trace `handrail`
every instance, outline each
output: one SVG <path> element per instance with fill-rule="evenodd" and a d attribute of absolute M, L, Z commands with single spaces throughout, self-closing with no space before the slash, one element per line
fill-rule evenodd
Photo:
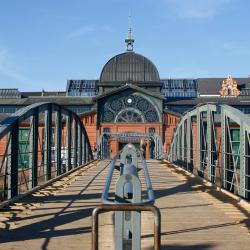
<path fill-rule="evenodd" d="M 146 185 L 147 189 L 148 199 L 143 199 L 141 203 L 132 203 L 136 205 L 147 204 L 154 204 L 155 200 L 154 192 L 152 186 L 148 170 L 146 162 L 142 154 L 138 149 L 137 152 L 138 154 L 138 151 L 142 162 L 144 173 Z M 107 177 L 103 193 L 102 192 L 101 200 L 103 204 L 110 204 L 112 205 L 116 203 L 112 200 L 108 199 L 108 196 L 110 187 L 112 180 L 113 174 L 115 167 L 116 162 L 118 158 L 121 153 L 121 151 L 120 151 L 111 162 L 109 171 Z M 121 204 L 129 204 L 124 202 L 125 203 L 118 203 Z"/>
<path fill-rule="evenodd" d="M 152 186 L 151 180 L 149 174 L 147 166 L 146 161 L 141 152 L 140 150 L 139 153 L 143 164 L 143 168 L 145 179 L 148 195 L 148 199 L 143 201 L 144 204 L 154 204 L 155 199 L 154 192 Z"/>
<path fill-rule="evenodd" d="M 98 232 L 99 220 L 98 216 L 100 213 L 114 211 L 140 211 L 138 212 L 148 211 L 152 212 L 154 216 L 154 250 L 160 250 L 161 246 L 161 216 L 160 209 L 156 207 L 153 205 L 138 204 L 138 205 L 134 203 L 132 204 L 123 204 L 119 203 L 119 204 L 112 205 L 102 204 L 97 207 L 93 210 L 92 217 L 92 250 L 98 250 Z"/>

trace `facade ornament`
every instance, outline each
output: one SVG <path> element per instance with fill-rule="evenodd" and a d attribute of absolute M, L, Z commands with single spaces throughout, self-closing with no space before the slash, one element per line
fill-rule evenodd
<path fill-rule="evenodd" d="M 227 75 L 229 76 L 222 82 L 222 87 L 220 91 L 219 90 L 220 96 L 224 97 L 231 96 L 232 96 L 236 97 L 240 95 L 240 92 L 237 85 L 236 81 L 233 80 L 231 75 Z"/>

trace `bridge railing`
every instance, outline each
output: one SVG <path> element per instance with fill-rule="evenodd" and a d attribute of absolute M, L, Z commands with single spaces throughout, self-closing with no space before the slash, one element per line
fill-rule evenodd
<path fill-rule="evenodd" d="M 77 114 L 59 105 L 52 103 L 38 103 L 23 108 L 19 110 L 0 123 L 0 201 L 7 200 L 21 195 L 39 186 L 43 185 L 52 179 L 88 162 L 93 159 L 92 153 L 88 137 L 85 129 Z"/>
<path fill-rule="evenodd" d="M 234 108 L 226 105 L 219 105 L 211 104 L 200 105 L 189 111 L 185 114 L 178 124 L 175 131 L 172 142 L 169 148 L 167 159 L 171 162 L 175 163 L 185 169 L 210 181 L 218 186 L 228 190 L 246 199 L 250 199 L 250 121 L 249 116 Z"/>
<path fill-rule="evenodd" d="M 111 163 L 101 200 L 102 200 L 102 204 L 93 211 L 93 229 L 92 233 L 93 249 L 98 250 L 98 214 L 102 212 L 115 211 L 115 249 L 126 249 L 123 247 L 128 247 L 133 250 L 139 250 L 141 246 L 141 211 L 150 211 L 155 215 L 154 226 L 154 250 L 160 249 L 160 227 L 161 229 L 160 213 L 159 209 L 153 205 L 155 200 L 154 194 L 146 162 L 142 154 L 131 144 L 127 144 Z M 138 174 L 138 157 L 141 161 L 143 167 L 148 199 L 142 199 L 142 194 L 141 183 Z M 109 198 L 109 192 L 114 172 L 118 168 L 120 172 L 120 176 L 116 182 L 115 195 L 114 199 Z M 116 164 L 120 155 L 120 165 Z"/>

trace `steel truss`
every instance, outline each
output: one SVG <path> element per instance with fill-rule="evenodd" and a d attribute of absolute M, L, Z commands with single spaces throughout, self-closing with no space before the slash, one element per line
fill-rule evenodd
<path fill-rule="evenodd" d="M 0 137 L 1 147 L 0 160 L 0 201 L 12 198 L 33 188 L 46 182 L 51 179 L 64 173 L 93 159 L 90 143 L 85 129 L 77 114 L 59 105 L 52 103 L 37 103 L 23 108 L 19 110 L 0 123 Z"/>
<path fill-rule="evenodd" d="M 171 162 L 175 163 L 189 171 L 206 179 L 244 198 L 250 199 L 250 121 L 249 116 L 234 108 L 226 105 L 205 104 L 196 107 L 185 114 L 180 121 L 177 126 L 166 158 Z"/>

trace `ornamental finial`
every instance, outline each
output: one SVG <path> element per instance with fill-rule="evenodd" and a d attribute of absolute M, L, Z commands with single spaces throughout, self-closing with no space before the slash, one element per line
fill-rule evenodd
<path fill-rule="evenodd" d="M 127 36 L 125 40 L 125 42 L 127 46 L 127 51 L 133 51 L 133 45 L 135 40 L 134 39 L 132 34 L 131 21 L 131 14 L 129 15 L 128 26 L 128 32 Z"/>

